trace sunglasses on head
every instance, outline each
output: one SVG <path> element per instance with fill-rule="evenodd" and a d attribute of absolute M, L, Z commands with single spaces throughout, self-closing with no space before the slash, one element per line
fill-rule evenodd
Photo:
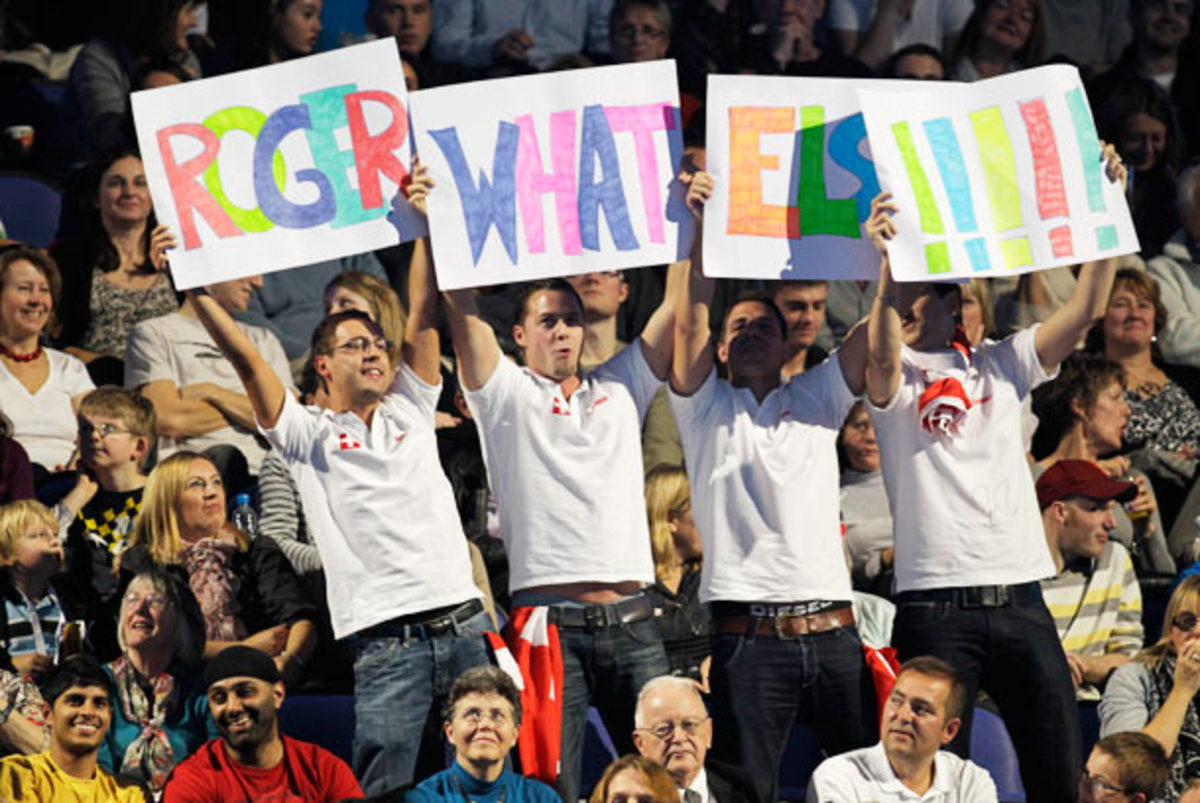
<path fill-rule="evenodd" d="M 1197 626 L 1198 618 L 1195 613 L 1185 611 L 1178 614 L 1172 619 L 1172 625 L 1179 630 L 1186 632 L 1192 631 Z"/>

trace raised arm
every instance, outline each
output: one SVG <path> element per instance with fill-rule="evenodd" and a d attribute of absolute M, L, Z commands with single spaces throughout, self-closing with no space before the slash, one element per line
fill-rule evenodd
<path fill-rule="evenodd" d="M 491 327 L 480 315 L 475 291 L 470 288 L 445 292 L 446 310 L 462 382 L 465 389 L 471 391 L 480 389 L 493 374 L 501 358 L 500 349 L 494 332 Z"/>
<path fill-rule="evenodd" d="M 1117 268 L 1117 259 L 1110 258 L 1086 263 L 1081 267 L 1075 287 L 1067 303 L 1050 315 L 1035 334 L 1035 345 L 1043 370 L 1052 371 L 1074 350 L 1076 344 L 1090 326 L 1104 314 Z M 1126 170 L 1113 146 L 1104 144 L 1102 156 L 1106 163 L 1106 172 L 1110 180 L 1119 182 L 1125 188 L 1127 177 Z"/>
<path fill-rule="evenodd" d="M 258 422 L 268 429 L 274 427 L 282 410 L 287 390 L 269 363 L 262 357 L 249 338 L 228 313 L 202 288 L 187 291 L 199 319 L 221 351 L 234 367 L 247 391 L 250 402 Z"/>
<path fill-rule="evenodd" d="M 690 269 L 685 277 L 680 277 L 674 324 L 674 339 L 670 383 L 675 392 L 686 396 L 696 392 L 712 370 L 713 362 L 709 317 L 715 282 L 703 276 L 702 253 L 703 207 L 713 192 L 714 180 L 710 174 L 701 171 L 692 175 L 684 174 L 680 179 L 689 181 L 687 204 L 697 218 L 696 233 L 693 242 Z"/>
<path fill-rule="evenodd" d="M 889 193 L 882 193 L 872 201 L 872 213 L 865 225 L 867 233 L 881 254 L 880 277 L 867 326 L 867 353 L 864 376 L 866 393 L 871 403 L 879 407 L 887 406 L 898 390 L 901 378 L 901 323 L 897 308 L 897 288 L 890 271 L 890 265 L 886 250 L 886 242 L 895 236 L 896 228 L 892 217 L 898 210 Z"/>
<path fill-rule="evenodd" d="M 665 380 L 671 368 L 674 340 L 674 329 L 679 296 L 683 285 L 687 282 L 691 264 L 686 259 L 675 262 L 668 266 L 665 291 L 663 300 L 647 322 L 639 339 L 643 355 L 658 380 Z"/>
<path fill-rule="evenodd" d="M 418 377 L 429 384 L 437 384 L 440 379 L 440 339 L 437 327 L 437 285 L 427 236 L 415 241 L 409 272 L 409 309 L 403 345 L 403 359 Z M 411 185 L 408 189 L 408 197 L 414 208 L 423 214 L 426 212 L 426 200 L 434 182 L 423 164 L 414 159 Z"/>

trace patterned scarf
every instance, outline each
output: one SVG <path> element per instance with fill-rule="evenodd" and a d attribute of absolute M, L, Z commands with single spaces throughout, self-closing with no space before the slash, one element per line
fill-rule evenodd
<path fill-rule="evenodd" d="M 1164 798 L 1172 800 L 1178 799 L 1191 779 L 1200 777 L 1200 719 L 1194 698 L 1188 706 L 1174 752 L 1171 756 L 1170 782 Z M 1176 661 L 1176 655 L 1168 654 L 1151 672 L 1152 684 L 1150 706 L 1150 718 L 1156 716 L 1173 687 Z"/>
<path fill-rule="evenodd" d="M 121 772 L 145 779 L 155 793 L 162 789 L 168 774 L 177 762 L 164 723 L 177 707 L 178 693 L 175 678 L 166 671 L 151 679 L 149 684 L 153 699 L 148 698 L 135 669 L 125 655 L 110 664 L 116 683 L 117 695 L 124 717 L 141 727 L 140 734 L 126 747 L 121 766 Z"/>
<path fill-rule="evenodd" d="M 181 554 L 181 562 L 189 575 L 189 586 L 200 606 L 205 619 L 207 640 L 242 641 L 249 635 L 237 615 L 238 611 L 237 597 L 241 582 L 232 567 L 234 555 L 239 548 L 234 544 L 216 537 L 204 538 L 185 546 Z"/>

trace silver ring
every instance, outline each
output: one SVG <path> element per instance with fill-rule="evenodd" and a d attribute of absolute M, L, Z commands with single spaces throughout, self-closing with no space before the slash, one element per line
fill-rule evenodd
<path fill-rule="evenodd" d="M 1190 655 L 1190 660 L 1194 662 L 1200 662 L 1200 654 L 1192 653 L 1194 654 Z"/>

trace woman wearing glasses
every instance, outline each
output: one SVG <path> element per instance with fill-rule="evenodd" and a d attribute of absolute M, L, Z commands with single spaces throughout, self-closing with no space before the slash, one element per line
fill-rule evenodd
<path fill-rule="evenodd" d="M 129 548 L 121 555 L 121 572 L 127 577 L 156 566 L 186 582 L 203 614 L 206 641 L 204 654 L 207 659 L 233 643 L 241 643 L 268 652 L 288 679 L 293 681 L 316 644 L 315 609 L 283 553 L 270 538 L 250 538 L 227 522 L 225 490 L 217 467 L 203 455 L 180 451 L 158 465 L 148 479 L 143 494 L 142 507 Z"/>
<path fill-rule="evenodd" d="M 152 569 L 136 574 L 122 597 L 118 622 L 118 640 L 123 654 L 105 668 L 116 684 L 112 723 L 99 754 L 99 762 L 112 773 L 132 776 L 146 783 L 157 795 L 171 769 L 216 733 L 210 721 L 200 662 L 204 644 L 203 619 L 194 599 L 184 586 L 162 570 Z"/>
<path fill-rule="evenodd" d="M 1195 700 L 1200 684 L 1200 576 L 1190 576 L 1178 585 L 1169 600 L 1164 620 L 1163 634 L 1158 641 L 1138 654 L 1131 662 L 1120 667 L 1113 672 L 1099 706 L 1101 737 L 1124 731 L 1140 730 L 1157 740 L 1171 759 L 1170 781 L 1166 797 L 1173 800 L 1178 798 L 1191 779 L 1200 777 L 1200 713 Z"/>

